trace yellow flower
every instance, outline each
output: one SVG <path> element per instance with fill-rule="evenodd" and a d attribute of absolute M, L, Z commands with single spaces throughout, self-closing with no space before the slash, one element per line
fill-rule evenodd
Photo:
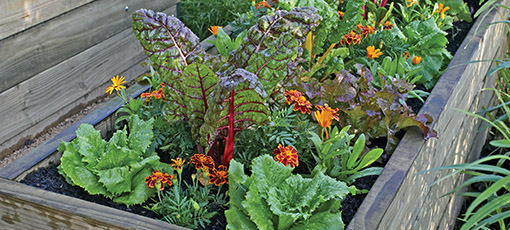
<path fill-rule="evenodd" d="M 218 31 L 220 27 L 223 28 L 222 26 L 209 26 L 211 27 L 207 29 L 214 35 L 217 35 L 218 33 Z"/>
<path fill-rule="evenodd" d="M 386 21 L 383 25 L 383 29 L 386 30 L 390 30 L 394 28 L 394 26 L 392 22 L 390 21 Z"/>
<path fill-rule="evenodd" d="M 417 56 L 415 56 L 414 58 L 413 56 L 412 62 L 415 64 L 419 64 L 421 60 L 421 57 Z"/>
<path fill-rule="evenodd" d="M 440 16 L 443 20 L 445 16 L 445 12 L 451 8 L 449 6 L 445 7 L 444 6 L 442 3 L 440 3 L 438 8 L 439 9 L 435 11 L 432 13 L 436 13 L 436 12 L 440 13 Z"/>
<path fill-rule="evenodd" d="M 105 93 L 109 94 L 110 96 L 113 91 L 114 90 L 119 91 L 122 89 L 126 89 L 126 87 L 122 85 L 122 84 L 126 83 L 125 78 L 122 76 L 119 78 L 118 74 L 116 77 L 112 77 L 111 80 L 112 81 L 112 85 L 108 86 L 106 89 Z"/>
<path fill-rule="evenodd" d="M 365 49 L 367 50 L 367 55 L 369 59 L 371 59 L 378 58 L 381 54 L 382 56 L 382 52 L 378 49 L 374 49 L 376 48 L 373 46 L 369 46 Z"/>
<path fill-rule="evenodd" d="M 171 165 L 175 170 L 180 171 L 178 170 L 182 171 L 182 168 L 185 162 L 185 159 L 183 159 L 178 157 L 174 159 L 172 159 L 170 160 L 174 163 L 170 163 L 170 167 Z"/>

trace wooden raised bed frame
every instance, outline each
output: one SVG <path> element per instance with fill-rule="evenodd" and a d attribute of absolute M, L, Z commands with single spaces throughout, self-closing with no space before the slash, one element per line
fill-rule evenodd
<path fill-rule="evenodd" d="M 457 108 L 469 111 L 477 111 L 490 104 L 493 99 L 493 93 L 480 89 L 495 86 L 496 76 L 487 77 L 486 74 L 492 66 L 486 62 L 479 62 L 466 65 L 470 61 L 500 58 L 505 55 L 508 47 L 505 27 L 501 24 L 491 26 L 475 33 L 476 29 L 505 18 L 508 11 L 501 9 L 492 11 L 484 20 L 477 20 L 450 64 L 420 112 L 430 114 L 434 119 L 433 128 L 439 132 L 439 138 L 424 141 L 421 132 L 417 129 L 408 130 L 380 176 L 375 183 L 347 229 L 351 230 L 378 229 L 452 229 L 463 201 L 462 197 L 456 196 L 440 197 L 462 182 L 463 177 L 453 177 L 435 186 L 429 187 L 432 182 L 445 175 L 446 171 L 429 173 L 417 175 L 418 172 L 439 166 L 465 162 L 477 158 L 485 140 L 486 132 L 476 132 L 482 122 L 452 109 Z M 0 171 L 0 226 L 24 228 L 58 227 L 71 229 L 90 228 L 107 228 L 122 229 L 126 228 L 147 229 L 182 229 L 181 227 L 70 197 L 46 191 L 15 182 L 21 179 L 25 173 L 43 165 L 49 161 L 59 159 L 58 154 L 52 154 L 60 141 L 72 139 L 76 128 L 82 122 L 93 123 L 103 120 L 105 112 L 103 109 L 100 113 L 87 116 L 55 138 L 49 141 L 49 145 L 42 146 L 9 165 Z M 104 127 L 112 124 L 112 118 L 108 118 L 95 127 Z M 108 102 L 112 114 L 119 102 Z M 134 87 L 131 91 L 136 95 L 143 89 Z M 510 0 L 503 0 L 507 6 Z"/>

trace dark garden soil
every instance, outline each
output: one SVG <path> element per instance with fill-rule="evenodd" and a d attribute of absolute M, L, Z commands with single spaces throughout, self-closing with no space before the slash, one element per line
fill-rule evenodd
<path fill-rule="evenodd" d="M 108 206 L 149 217 L 154 218 L 160 218 L 154 213 L 143 208 L 143 205 L 135 205 L 128 208 L 124 205 L 117 204 L 105 197 L 96 195 L 92 196 L 79 187 L 69 185 L 59 173 L 55 164 L 50 164 L 48 167 L 37 170 L 27 175 L 21 182 L 35 187 L 54 192 Z M 448 31 L 448 35 L 449 43 L 447 48 L 453 55 L 459 47 L 470 28 L 473 23 L 459 22 L 455 22 L 452 30 Z M 346 225 L 350 222 L 366 195 L 366 194 L 353 196 L 348 195 L 342 203 L 342 218 Z M 220 215 L 216 215 L 212 220 L 212 224 L 205 229 L 225 229 L 226 225 L 226 220 L 223 214 L 223 210 L 219 210 Z M 359 189 L 370 189 L 378 176 L 368 176 L 370 177 L 361 178 L 356 181 L 354 185 Z M 422 104 L 418 99 L 411 99 L 407 101 L 408 105 L 412 107 L 413 111 L 417 111 L 421 108 Z M 388 159 L 385 157 L 383 162 L 376 166 L 383 167 Z M 416 86 L 420 89 L 425 90 L 420 86 Z"/>

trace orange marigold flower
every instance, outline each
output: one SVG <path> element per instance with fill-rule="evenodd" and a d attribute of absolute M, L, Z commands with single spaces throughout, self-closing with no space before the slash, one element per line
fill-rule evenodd
<path fill-rule="evenodd" d="M 141 94 L 141 98 L 146 98 L 146 101 L 149 101 L 150 98 L 153 97 L 157 99 L 161 99 L 165 100 L 165 96 L 161 87 L 158 91 L 155 90 L 150 93 L 143 93 Z"/>
<path fill-rule="evenodd" d="M 331 124 L 335 116 L 333 111 L 329 109 L 325 109 L 321 110 L 314 112 L 314 115 L 317 120 L 318 124 L 323 128 L 326 134 L 326 139 L 329 139 L 329 135 L 327 129 Z"/>
<path fill-rule="evenodd" d="M 311 109 L 313 105 L 304 97 L 306 96 L 300 96 L 295 102 L 293 109 L 293 111 L 295 111 L 300 110 L 302 114 L 309 113 L 307 114 L 311 114 Z"/>
<path fill-rule="evenodd" d="M 386 30 L 390 30 L 394 28 L 394 26 L 392 22 L 390 21 L 386 21 L 383 25 L 383 29 Z"/>
<path fill-rule="evenodd" d="M 338 121 L 339 121 L 338 113 L 339 109 L 338 108 L 334 109 L 333 109 L 327 104 L 323 105 L 325 106 L 316 105 L 316 108 L 321 111 L 323 110 L 327 110 L 331 112 L 333 116 L 333 120 L 334 119 Z"/>
<path fill-rule="evenodd" d="M 227 167 L 223 165 L 221 165 L 218 167 L 218 171 L 217 169 L 213 169 L 211 174 L 210 175 L 209 183 L 213 183 L 217 186 L 219 186 L 221 184 L 228 184 L 228 174 Z"/>
<path fill-rule="evenodd" d="M 378 49 L 374 49 L 376 48 L 373 46 L 369 46 L 365 49 L 367 50 L 367 55 L 369 59 L 371 59 L 378 58 L 381 54 L 382 56 L 382 52 Z"/>
<path fill-rule="evenodd" d="M 337 11 L 338 15 L 339 15 L 339 19 L 340 21 L 343 20 L 343 17 L 345 13 L 341 11 Z"/>
<path fill-rule="evenodd" d="M 257 3 L 256 2 L 255 7 L 256 9 L 263 8 L 268 8 L 268 9 L 272 8 L 267 1 L 261 1 Z"/>
<path fill-rule="evenodd" d="M 291 167 L 297 167 L 299 164 L 297 151 L 293 148 L 291 146 L 283 147 L 280 143 L 277 148 L 273 151 L 273 155 L 275 153 L 274 160 L 287 166 L 290 164 Z"/>
<path fill-rule="evenodd" d="M 172 159 L 170 160 L 174 163 L 170 163 L 170 167 L 171 165 L 175 170 L 179 171 L 180 169 L 182 172 L 182 168 L 185 162 L 185 159 L 177 157 L 178 158 Z"/>
<path fill-rule="evenodd" d="M 413 56 L 412 62 L 415 64 L 419 64 L 421 61 L 421 57 L 417 56 L 415 56 L 414 58 Z"/>
<path fill-rule="evenodd" d="M 195 154 L 190 158 L 191 162 L 190 163 L 195 165 L 195 167 L 198 171 L 200 169 L 203 171 L 209 172 L 210 171 L 215 168 L 215 166 L 214 161 L 211 156 L 209 156 L 202 154 Z"/>
<path fill-rule="evenodd" d="M 365 26 L 363 26 L 362 29 L 361 33 L 364 37 L 365 39 L 369 34 L 373 34 L 375 31 L 375 27 L 367 25 Z"/>
<path fill-rule="evenodd" d="M 286 99 L 285 103 L 289 104 L 289 105 L 297 101 L 297 99 L 303 95 L 304 94 L 296 90 L 285 90 L 285 91 L 284 95 Z"/>
<path fill-rule="evenodd" d="M 122 89 L 126 89 L 126 87 L 121 84 L 127 83 L 126 82 L 124 76 L 121 76 L 120 79 L 118 74 L 116 77 L 112 77 L 110 80 L 112 81 L 112 85 L 108 86 L 106 89 L 105 93 L 109 94 L 110 96 L 113 91 L 114 90 L 119 91 Z"/>
<path fill-rule="evenodd" d="M 440 13 L 440 16 L 443 20 L 445 16 L 445 12 L 451 8 L 449 6 L 445 7 L 444 6 L 441 2 L 438 7 L 438 10 L 437 10 L 432 13 L 436 13 L 436 12 Z"/>
<path fill-rule="evenodd" d="M 405 56 L 407 60 L 408 59 L 410 58 L 410 55 L 406 50 L 403 54 L 404 58 Z"/>
<path fill-rule="evenodd" d="M 152 175 L 147 176 L 145 179 L 145 183 L 146 183 L 148 188 L 151 189 L 155 187 L 159 189 L 159 190 L 163 190 L 164 189 L 164 185 L 165 183 L 170 186 L 172 186 L 172 176 L 167 173 L 160 172 L 159 170 L 155 170 Z"/>
<path fill-rule="evenodd" d="M 218 33 L 218 31 L 220 27 L 223 28 L 222 26 L 209 26 L 211 27 L 207 29 L 214 35 L 217 35 Z"/>
<path fill-rule="evenodd" d="M 360 42 L 361 38 L 362 37 L 358 34 L 357 34 L 353 31 L 351 31 L 351 32 L 344 36 L 345 40 L 345 42 L 349 45 L 354 45 Z"/>

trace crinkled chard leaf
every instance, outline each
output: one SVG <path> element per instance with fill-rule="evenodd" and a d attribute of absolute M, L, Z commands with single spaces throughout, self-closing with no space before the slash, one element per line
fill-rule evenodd
<path fill-rule="evenodd" d="M 236 69 L 232 75 L 220 77 L 212 96 L 208 103 L 209 107 L 204 118 L 204 123 L 200 130 L 201 138 L 201 142 L 204 148 L 212 144 L 207 142 L 211 140 L 222 132 L 226 140 L 225 153 L 223 163 L 227 163 L 232 158 L 234 135 L 239 131 L 255 124 L 259 124 L 264 122 L 268 119 L 269 111 L 264 102 L 266 94 L 262 85 L 254 74 L 242 69 Z"/>
<path fill-rule="evenodd" d="M 248 70 L 256 75 L 264 85 L 267 93 L 271 94 L 275 86 L 274 83 L 286 77 L 294 77 L 298 64 L 303 61 L 301 58 L 303 51 L 302 46 L 309 31 L 313 31 L 319 24 L 322 19 L 317 13 L 316 9 L 309 7 L 299 7 L 288 11 L 282 10 L 276 11 L 274 15 L 267 15 L 259 19 L 258 24 L 253 26 L 248 32 L 240 47 L 233 52 L 233 56 L 229 59 L 229 63 L 223 66 L 222 75 L 226 75 L 232 72 L 236 68 L 243 68 Z"/>

